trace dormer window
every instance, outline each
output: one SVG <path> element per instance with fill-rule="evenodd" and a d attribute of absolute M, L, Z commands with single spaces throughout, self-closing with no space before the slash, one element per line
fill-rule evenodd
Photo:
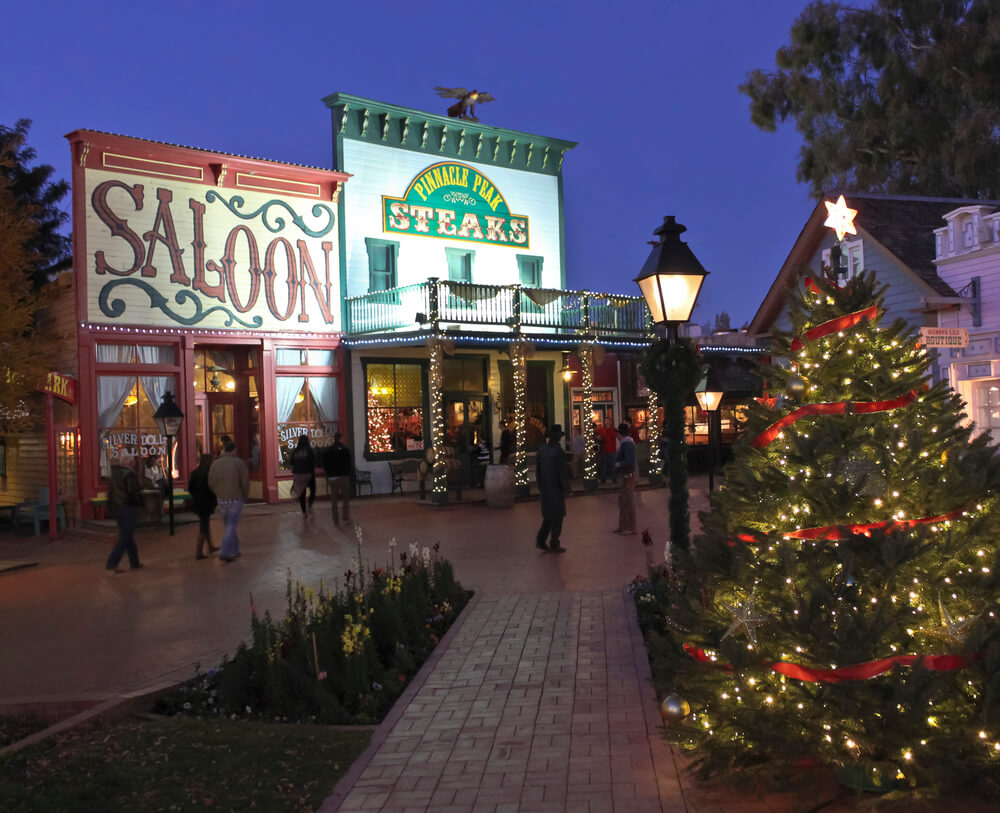
<path fill-rule="evenodd" d="M 976 247 L 975 222 L 970 218 L 964 221 L 962 225 L 962 231 L 963 245 L 964 249 L 969 250 Z"/>

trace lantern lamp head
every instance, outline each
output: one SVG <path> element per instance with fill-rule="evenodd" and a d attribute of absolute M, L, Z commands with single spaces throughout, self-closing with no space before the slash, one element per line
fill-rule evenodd
<path fill-rule="evenodd" d="M 174 401 L 174 396 L 169 392 L 165 392 L 160 406 L 153 415 L 154 419 L 161 434 L 172 437 L 178 434 L 185 414 Z"/>
<path fill-rule="evenodd" d="M 655 324 L 679 324 L 689 321 L 707 272 L 687 245 L 679 237 L 687 228 L 677 222 L 672 214 L 664 218 L 663 224 L 653 232 L 661 238 L 652 243 L 653 247 L 635 282 L 639 285 Z"/>

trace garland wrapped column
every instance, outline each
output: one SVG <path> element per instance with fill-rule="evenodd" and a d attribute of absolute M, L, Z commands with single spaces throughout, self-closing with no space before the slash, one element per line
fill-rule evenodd
<path fill-rule="evenodd" d="M 447 472 L 445 460 L 445 440 L 443 405 L 443 355 L 442 342 L 438 337 L 428 341 L 429 365 L 429 398 L 430 414 L 429 419 L 431 447 L 433 454 L 433 482 L 431 499 L 434 504 L 447 504 Z"/>
<path fill-rule="evenodd" d="M 526 347 L 523 341 L 513 341 L 510 346 L 513 371 L 514 405 L 516 426 L 514 459 L 515 479 L 515 494 L 519 496 L 526 496 L 530 491 L 530 487 L 526 461 L 526 354 Z"/>
<path fill-rule="evenodd" d="M 650 449 L 648 478 L 651 485 L 659 485 L 662 481 L 662 460 L 660 454 L 660 443 L 661 429 L 659 417 L 659 397 L 654 388 L 647 385 L 648 394 L 647 419 L 647 437 Z"/>
<path fill-rule="evenodd" d="M 595 490 L 598 485 L 598 459 L 595 430 L 592 418 L 594 347 L 593 343 L 588 342 L 580 344 L 578 351 L 582 372 L 581 429 L 585 444 L 584 485 L 584 490 Z"/>

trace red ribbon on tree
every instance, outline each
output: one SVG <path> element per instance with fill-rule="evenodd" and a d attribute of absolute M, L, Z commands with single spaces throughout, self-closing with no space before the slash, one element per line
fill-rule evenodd
<path fill-rule="evenodd" d="M 863 320 L 874 320 L 878 314 L 878 305 L 873 305 L 865 309 L 839 317 L 821 324 L 807 331 L 803 339 L 797 337 L 791 341 L 790 349 L 793 353 L 804 347 L 804 341 L 809 341 L 829 335 L 854 326 Z"/>
<path fill-rule="evenodd" d="M 855 524 L 828 526 L 791 531 L 783 534 L 783 538 L 809 540 L 820 539 L 834 541 L 843 539 L 850 535 L 862 534 L 869 537 L 873 530 L 884 529 L 888 532 L 895 530 L 911 528 L 917 525 L 945 521 L 957 518 L 964 514 L 964 509 L 957 509 L 948 513 L 916 519 L 902 520 L 888 520 L 865 524 Z M 745 535 L 739 535 L 742 540 Z"/>
<path fill-rule="evenodd" d="M 764 664 L 774 671 L 792 678 L 808 682 L 836 683 L 857 680 L 865 680 L 883 674 L 897 665 L 910 666 L 917 664 L 931 671 L 950 671 L 967 666 L 980 658 L 980 653 L 973 653 L 969 655 L 902 655 L 889 657 L 874 661 L 832 669 L 818 669 L 781 661 Z M 701 649 L 689 644 L 684 644 L 684 649 L 691 657 L 700 662 L 713 664 L 727 671 L 733 671 L 730 665 L 717 663 Z"/>
<path fill-rule="evenodd" d="M 763 448 L 770 444 L 784 428 L 805 417 L 816 415 L 837 415 L 844 414 L 850 407 L 855 414 L 866 414 L 895 409 L 910 404 L 918 398 L 916 391 L 912 391 L 895 399 L 871 402 L 855 402 L 851 401 L 813 404 L 802 406 L 772 424 L 754 439 L 751 445 L 755 448 Z"/>

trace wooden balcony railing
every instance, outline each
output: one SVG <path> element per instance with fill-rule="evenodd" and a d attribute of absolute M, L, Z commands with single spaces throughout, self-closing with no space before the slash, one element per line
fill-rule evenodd
<path fill-rule="evenodd" d="M 346 332 L 350 335 L 411 330 L 424 326 L 445 323 L 489 331 L 499 327 L 506 331 L 583 335 L 641 337 L 646 335 L 648 310 L 642 297 L 525 287 L 519 285 L 497 286 L 432 279 L 423 283 L 366 294 L 346 299 L 347 317 Z"/>

